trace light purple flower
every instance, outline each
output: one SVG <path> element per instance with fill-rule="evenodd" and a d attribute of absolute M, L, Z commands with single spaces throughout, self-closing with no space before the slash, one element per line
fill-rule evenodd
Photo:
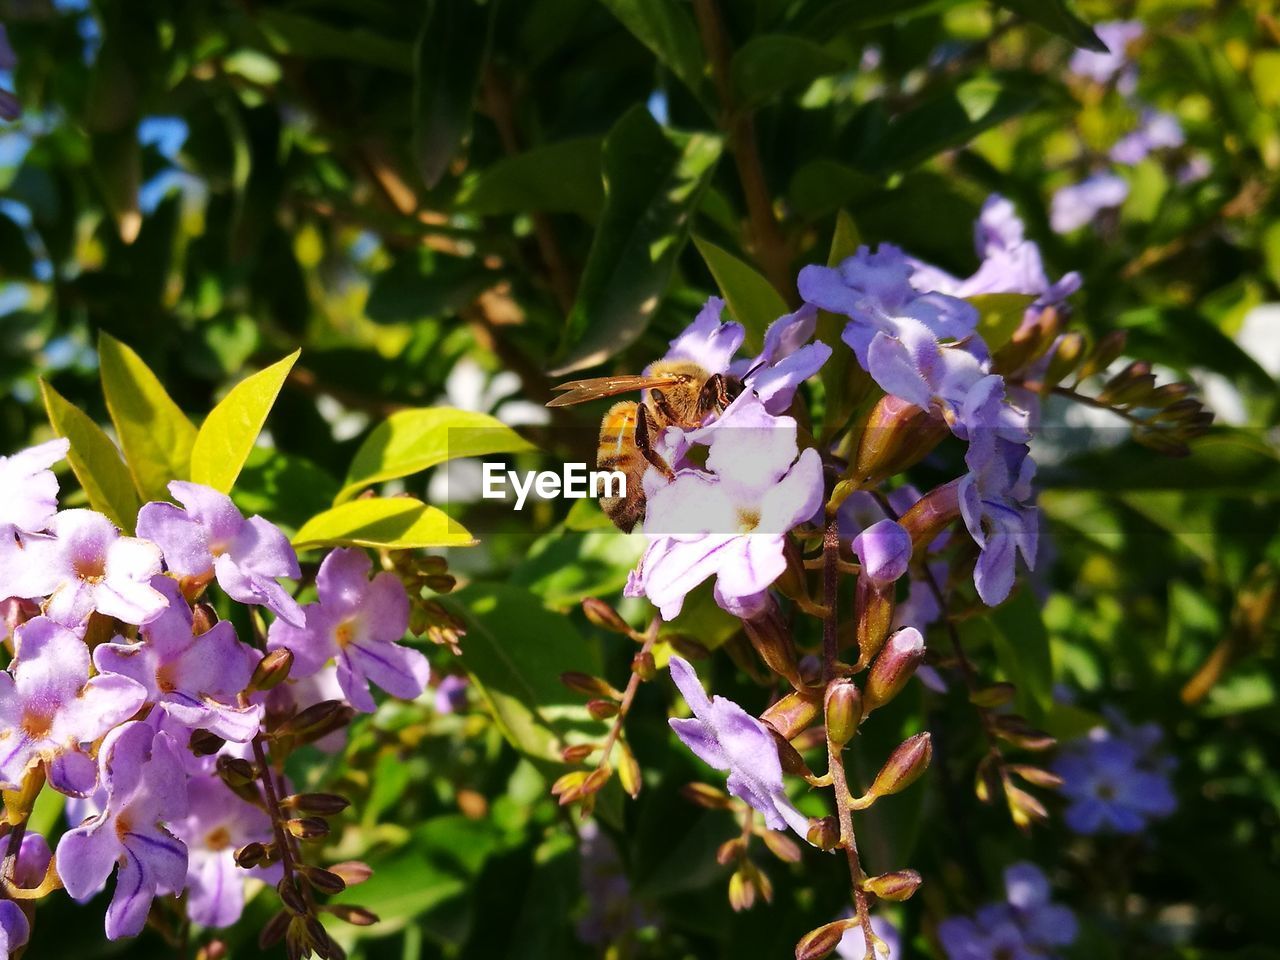
<path fill-rule="evenodd" d="M 180 579 L 202 584 L 214 577 L 229 597 L 242 603 L 265 606 L 283 620 L 299 627 L 303 622 L 300 606 L 278 582 L 278 578 L 299 579 L 300 573 L 297 558 L 286 536 L 277 528 L 259 515 L 246 519 L 227 496 L 206 486 L 175 480 L 169 484 L 169 490 L 185 510 L 165 502 L 146 503 L 138 513 L 138 535 L 154 541 L 162 549 L 168 570 Z"/>
<path fill-rule="evenodd" d="M 1164 111 L 1144 110 L 1139 127 L 1120 139 L 1112 148 L 1109 155 L 1114 162 L 1128 166 L 1136 165 L 1154 151 L 1162 149 L 1175 149 L 1185 144 L 1185 136 L 1177 117 Z"/>
<path fill-rule="evenodd" d="M 1129 185 L 1123 178 L 1111 173 L 1095 173 L 1080 183 L 1059 189 L 1051 200 L 1050 227 L 1059 234 L 1069 233 L 1092 222 L 1100 212 L 1120 207 L 1128 197 Z"/>
<path fill-rule="evenodd" d="M 449 674 L 442 678 L 437 688 L 434 704 L 436 712 L 442 714 L 448 714 L 462 711 L 467 707 L 469 682 L 467 676 L 456 674 Z"/>
<path fill-rule="evenodd" d="M 90 656 L 86 644 L 66 628 L 43 616 L 24 623 L 16 632 L 17 654 L 9 672 L 0 672 L 0 784 L 6 789 L 18 789 L 31 766 L 44 761 L 50 786 L 68 795 L 83 795 L 93 790 L 96 781 L 96 766 L 80 745 L 95 741 L 116 725 L 134 715 L 145 701 L 145 690 L 133 680 L 117 676 L 89 676 Z"/>
<path fill-rule="evenodd" d="M 708 444 L 706 470 L 682 469 L 673 481 L 660 485 L 658 480 L 645 484 L 648 501 L 644 530 L 650 544 L 627 585 L 627 596 L 648 596 L 668 621 L 678 615 L 689 592 L 711 576 L 716 576 L 715 599 L 725 610 L 747 618 L 760 611 L 768 588 L 786 568 L 783 547 L 786 532 L 815 515 L 823 494 L 821 459 L 816 450 L 807 449 L 797 457 L 795 419 L 769 415 L 758 397 L 744 392 L 713 425 L 686 435 L 690 442 Z"/>
<path fill-rule="evenodd" d="M 801 383 L 818 371 L 831 354 L 831 348 L 820 342 L 809 343 L 816 325 L 816 310 L 806 306 L 773 322 L 766 331 L 764 347 L 760 354 L 748 359 L 733 360 L 746 335 L 743 326 L 735 321 L 721 322 L 725 302 L 717 297 L 710 297 L 691 325 L 672 341 L 664 360 L 685 360 L 695 363 L 709 373 L 733 374 L 758 395 L 768 412 L 780 414 L 789 408 Z"/>
<path fill-rule="evenodd" d="M 117 728 L 105 740 L 99 752 L 100 775 L 106 789 L 105 810 L 62 836 L 56 852 L 57 869 L 69 895 L 83 903 L 102 889 L 114 869 L 119 866 L 115 890 L 106 914 L 106 934 L 109 940 L 135 936 L 142 931 L 154 895 L 179 893 L 186 884 L 188 860 L 187 848 L 166 826 L 184 817 L 187 811 L 187 780 L 170 739 L 144 722 L 129 722 Z"/>
<path fill-rule="evenodd" d="M 27 943 L 30 935 L 30 926 L 25 914 L 16 902 L 11 900 L 0 900 L 0 960 L 8 960 L 16 951 Z"/>
<path fill-rule="evenodd" d="M 872 932 L 887 946 L 889 952 L 876 955 L 884 960 L 901 960 L 901 937 L 896 927 L 881 915 L 874 915 L 871 919 Z M 836 949 L 836 955 L 844 960 L 866 960 L 866 940 L 861 926 L 855 926 L 846 930 Z"/>
<path fill-rule="evenodd" d="M 1132 834 L 1140 832 L 1152 820 L 1169 816 L 1177 807 L 1169 777 L 1170 760 L 1159 752 L 1160 730 L 1152 724 L 1137 728 L 1127 726 L 1117 735 L 1099 727 L 1085 737 L 1065 744 L 1052 769 L 1065 780 L 1061 792 L 1071 801 L 1065 813 L 1066 824 L 1076 833 L 1089 834 L 1111 833 Z"/>
<path fill-rule="evenodd" d="M 766 824 L 773 830 L 791 829 L 807 839 L 808 820 L 794 805 L 785 793 L 777 745 L 772 734 L 765 725 L 734 702 L 719 696 L 708 698 L 693 668 L 679 656 L 671 656 L 669 663 L 672 678 L 695 716 L 689 719 L 670 719 L 669 723 L 682 741 L 696 756 L 717 770 L 728 771 L 727 790 L 765 816 Z"/>
<path fill-rule="evenodd" d="M 1136 75 L 1127 48 L 1144 35 L 1145 29 L 1141 21 L 1111 21 L 1094 25 L 1094 30 L 1108 49 L 1105 53 L 1091 50 L 1079 49 L 1075 51 L 1068 65 L 1069 72 L 1077 76 L 1100 83 L 1107 83 L 1119 75 L 1122 94 L 1131 92 L 1136 82 Z"/>
<path fill-rule="evenodd" d="M 57 509 L 58 481 L 50 467 L 65 457 L 70 445 L 67 439 L 56 439 L 19 452 L 9 457 L 0 457 L 0 538 L 11 539 L 15 531 L 26 533 L 37 533 L 46 530 Z"/>
<path fill-rule="evenodd" d="M 139 538 L 123 536 L 105 516 L 87 509 L 73 509 L 56 514 L 48 524 L 54 538 L 28 537 L 20 548 L 6 551 L 0 558 L 0 582 L 10 595 L 29 599 L 48 596 L 44 611 L 48 617 L 73 628 L 81 625 L 93 611 L 133 624 L 144 624 L 160 614 L 166 606 L 165 598 L 150 586 L 150 579 L 161 572 L 161 554 L 156 545 Z"/>
<path fill-rule="evenodd" d="M 429 677 L 429 664 L 421 652 L 398 644 L 408 628 L 410 605 L 404 586 L 394 574 L 382 571 L 370 580 L 371 562 L 364 550 L 349 548 L 331 551 L 321 564 L 316 580 L 318 601 L 303 608 L 305 625 L 300 628 L 280 619 L 272 624 L 268 636 L 268 648 L 288 647 L 294 655 L 294 676 L 312 675 L 331 658 L 336 659 L 338 680 L 347 699 L 358 710 L 371 713 L 376 707 L 369 690 L 370 681 L 399 699 L 413 699 L 422 694 Z"/>
<path fill-rule="evenodd" d="M 189 729 L 205 729 L 225 739 L 245 743 L 257 732 L 262 716 L 261 706 L 238 706 L 237 697 L 249 683 L 260 654 L 238 641 L 232 623 L 223 619 L 203 634 L 193 635 L 193 613 L 175 580 L 160 575 L 152 583 L 169 600 L 166 612 L 141 629 L 139 642 L 118 641 L 99 645 L 92 658 L 101 675 L 116 674 L 131 678 L 147 689 L 147 703 L 155 704 Z"/>
<path fill-rule="evenodd" d="M 282 870 L 278 864 L 266 869 L 245 870 L 235 864 L 235 851 L 249 842 L 268 842 L 273 838 L 271 821 L 264 811 L 238 797 L 216 775 L 192 778 L 188 784 L 189 805 L 186 817 L 173 823 L 172 831 L 188 848 L 188 863 L 186 877 L 186 910 L 191 920 L 205 927 L 220 928 L 231 926 L 239 920 L 245 903 L 245 882 L 254 877 L 270 883 L 277 881 Z"/>
<path fill-rule="evenodd" d="M 1023 862 L 1009 866 L 1004 873 L 1006 901 L 983 906 L 974 917 L 950 917 L 939 924 L 938 935 L 949 960 L 1042 960 L 1053 957 L 1055 949 L 1073 943 L 1078 933 L 1076 919 L 1069 909 L 1051 902 L 1048 880 L 1034 864 Z"/>
<path fill-rule="evenodd" d="M 12 880 L 16 886 L 29 889 L 39 886 L 45 877 L 51 854 L 45 839 L 39 833 L 27 832 L 22 839 L 15 862 Z M 18 903 L 4 898 L 0 903 L 0 960 L 6 960 L 26 944 L 30 936 L 30 925 L 26 915 Z"/>
<path fill-rule="evenodd" d="M 904 527 L 892 520 L 885 519 L 874 524 L 862 531 L 852 542 L 851 548 L 858 557 L 862 566 L 862 570 L 871 581 L 882 585 L 893 583 L 906 573 L 912 551 L 911 537 Z"/>
<path fill-rule="evenodd" d="M 971 472 L 961 479 L 959 490 L 960 509 L 966 526 L 981 552 L 975 569 L 974 580 L 979 596 L 989 607 L 1001 603 L 1011 592 L 1015 577 L 1016 556 L 1020 552 L 1029 569 L 1034 567 L 1038 541 L 1038 511 L 1030 502 L 1032 497 L 1031 482 L 1036 467 L 1026 445 L 995 437 L 990 444 L 971 445 L 965 459 Z"/>
<path fill-rule="evenodd" d="M 880 383 L 870 352 L 876 336 L 902 337 L 904 324 L 920 329 L 936 340 L 947 342 L 963 341 L 974 333 L 978 318 L 976 309 L 962 300 L 941 293 L 920 291 L 911 281 L 915 268 L 902 250 L 889 244 L 883 244 L 874 253 L 864 246 L 834 268 L 812 265 L 802 268 L 798 278 L 799 290 L 806 303 L 851 318 L 842 335 L 862 366 Z"/>

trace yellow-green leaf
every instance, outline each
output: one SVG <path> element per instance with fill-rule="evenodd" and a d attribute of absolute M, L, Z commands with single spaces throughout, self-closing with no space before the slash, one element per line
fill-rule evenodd
<path fill-rule="evenodd" d="M 1037 298 L 1033 295 L 1010 293 L 992 293 L 972 296 L 967 299 L 979 312 L 978 332 L 992 353 L 1007 344 L 1022 323 L 1026 310 Z"/>
<path fill-rule="evenodd" d="M 86 414 L 59 394 L 51 385 L 42 380 L 40 384 L 46 410 L 55 433 L 70 440 L 70 447 L 67 459 L 86 494 L 92 508 L 104 514 L 126 533 L 132 533 L 140 504 L 131 477 L 115 445 L 103 430 Z"/>
<path fill-rule="evenodd" d="M 451 546 L 468 546 L 476 542 L 468 531 L 442 511 L 409 497 L 366 498 L 339 505 L 323 512 L 306 522 L 293 539 L 294 548 L 302 549 L 324 546 L 355 546 L 391 549 L 412 549 Z"/>
<path fill-rule="evenodd" d="M 285 358 L 238 383 L 209 414 L 200 428 L 191 451 L 191 479 L 225 493 L 229 492 L 248 457 L 285 380 L 301 351 L 296 351 Z"/>
<path fill-rule="evenodd" d="M 694 243 L 707 265 L 728 305 L 731 315 L 746 328 L 745 344 L 749 351 L 758 351 L 763 345 L 764 332 L 770 323 L 789 312 L 785 301 L 764 276 L 750 265 L 705 239 L 695 236 Z"/>
<path fill-rule="evenodd" d="M 166 499 L 169 480 L 188 478 L 191 452 L 197 433 L 195 427 L 171 398 L 157 377 L 133 349 L 105 333 L 100 333 L 98 348 L 102 384 L 106 403 L 136 489 L 143 499 Z"/>
<path fill-rule="evenodd" d="M 334 502 L 348 501 L 366 487 L 387 480 L 411 475 L 451 459 L 528 451 L 536 448 L 498 420 L 485 414 L 445 407 L 409 409 L 395 413 L 373 430 L 354 456 L 344 485 Z"/>

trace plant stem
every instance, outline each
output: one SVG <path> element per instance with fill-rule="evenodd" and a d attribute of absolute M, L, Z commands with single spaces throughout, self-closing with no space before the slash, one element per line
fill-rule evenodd
<path fill-rule="evenodd" d="M 603 745 L 597 769 L 607 764 L 614 745 L 621 734 L 624 722 L 642 681 L 639 673 L 633 670 L 630 676 L 619 705 L 619 709 L 606 740 Z M 649 653 L 656 642 L 661 621 L 656 615 L 651 621 L 646 632 L 640 655 Z"/>

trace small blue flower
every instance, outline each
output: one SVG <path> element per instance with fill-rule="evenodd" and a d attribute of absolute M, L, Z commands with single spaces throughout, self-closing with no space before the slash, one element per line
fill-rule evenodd
<path fill-rule="evenodd" d="M 1172 761 L 1159 750 L 1162 734 L 1152 723 L 1134 727 L 1118 718 L 1114 730 L 1099 727 L 1084 737 L 1066 744 L 1053 766 L 1053 771 L 1063 778 L 1062 792 L 1071 802 L 1064 816 L 1070 829 L 1081 834 L 1134 834 L 1142 831 L 1150 821 L 1170 815 L 1177 805 L 1169 777 Z"/>
<path fill-rule="evenodd" d="M 1054 949 L 1074 943 L 1078 932 L 1075 917 L 1068 908 L 1051 902 L 1049 884 L 1042 871 L 1030 862 L 1020 862 L 1007 868 L 1004 874 L 1006 901 L 985 905 L 972 917 L 950 917 L 938 927 L 938 936 L 949 960 L 1045 960 L 1054 956 Z"/>

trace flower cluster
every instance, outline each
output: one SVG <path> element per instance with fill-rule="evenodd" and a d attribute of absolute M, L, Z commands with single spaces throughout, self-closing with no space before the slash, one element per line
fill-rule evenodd
<path fill-rule="evenodd" d="M 1074 943 L 1077 935 L 1077 923 L 1069 908 L 1050 902 L 1051 892 L 1047 878 L 1034 864 L 1024 862 L 1009 866 L 1004 873 L 1006 900 L 981 907 L 973 917 L 951 917 L 939 924 L 938 937 L 949 960 L 1002 960 L 1006 958 L 1049 958 L 1057 955 L 1057 949 Z"/>
<path fill-rule="evenodd" d="M 424 655 L 399 644 L 409 625 L 409 600 L 401 580 L 389 572 L 370 577 L 372 563 L 363 551 L 340 548 L 323 559 L 316 576 L 317 601 L 302 607 L 280 581 L 302 576 L 298 559 L 284 534 L 262 517 L 245 518 L 225 494 L 191 482 L 170 484 L 175 503 L 149 502 L 138 512 L 136 537 L 123 535 L 106 516 L 89 509 L 57 510 L 58 482 L 50 467 L 67 453 L 67 441 L 58 439 L 0 460 L 0 597 L 4 597 L 13 659 L 0 676 L 0 775 L 10 824 L 23 824 L 42 785 L 67 795 L 71 827 L 57 843 L 52 870 L 71 898 L 86 902 L 116 877 L 105 925 L 110 940 L 139 934 L 158 896 L 206 928 L 230 926 L 242 913 L 245 880 L 252 876 L 280 885 L 292 950 L 335 955 L 333 944 L 306 920 L 315 909 L 313 895 L 285 868 L 301 869 L 296 838 L 323 835 L 323 815 L 338 812 L 346 801 L 323 794 L 287 797 L 287 782 L 266 761 L 266 745 L 286 730 L 296 745 L 334 734 L 355 711 L 373 711 L 370 682 L 403 699 L 420 696 L 428 681 Z M 228 599 L 275 617 L 257 645 L 244 642 L 230 620 L 220 620 L 206 599 L 214 581 Z M 13 950 L 30 936 L 27 915 L 0 900 L 0 947 Z M 34 833 L 22 842 L 31 864 L 17 886 L 39 886 L 49 861 Z M 309 867 L 305 875 L 318 893 L 342 889 L 340 874 Z M 289 819 L 286 808 L 320 815 Z"/>
<path fill-rule="evenodd" d="M 1052 769 L 1063 781 L 1062 792 L 1070 801 L 1064 816 L 1069 829 L 1082 834 L 1137 834 L 1153 820 L 1168 816 L 1176 809 L 1176 801 L 1170 777 L 1175 761 L 1160 749 L 1164 733 L 1154 724 L 1131 725 L 1121 717 L 1112 716 L 1112 727 L 1098 726 L 1079 739 L 1065 743 Z"/>

